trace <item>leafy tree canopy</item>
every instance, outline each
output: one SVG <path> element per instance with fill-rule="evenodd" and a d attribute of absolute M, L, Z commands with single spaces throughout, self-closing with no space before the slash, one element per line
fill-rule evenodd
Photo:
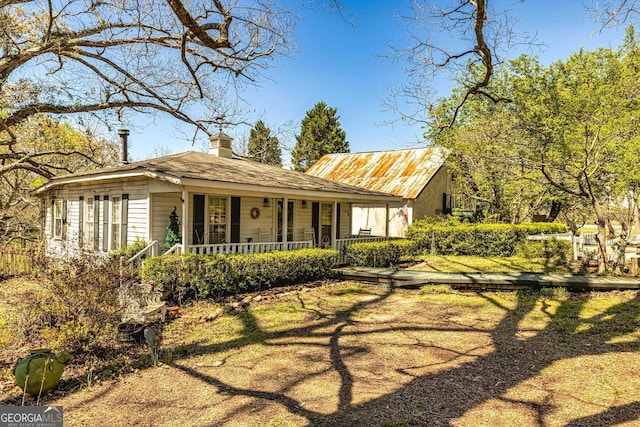
<path fill-rule="evenodd" d="M 301 130 L 299 135 L 296 135 L 296 144 L 292 153 L 292 161 L 295 171 L 305 171 L 325 154 L 350 152 L 349 144 L 346 140 L 346 133 L 341 127 L 337 113 L 337 108 L 329 107 L 324 101 L 319 101 L 312 109 L 307 112 L 301 123 Z"/>
<path fill-rule="evenodd" d="M 282 166 L 281 151 L 278 138 L 271 135 L 271 131 L 262 120 L 259 120 L 250 131 L 250 133 L 247 148 L 247 157 L 254 161 L 275 166 Z"/>
<path fill-rule="evenodd" d="M 637 82 L 640 78 L 639 53 L 631 27 L 620 50 L 600 49 L 592 52 L 580 51 L 545 68 L 533 57 L 523 56 L 511 62 L 494 75 L 492 90 L 503 95 L 511 101 L 498 104 L 478 98 L 469 100 L 460 108 L 458 97 L 466 93 L 463 87 L 440 104 L 434 114 L 434 121 L 445 120 L 457 113 L 458 119 L 450 129 L 444 131 L 435 123 L 429 135 L 453 150 L 454 167 L 465 177 L 461 187 L 476 197 L 486 197 L 504 218 L 518 216 L 515 206 L 524 202 L 532 210 L 539 195 L 566 206 L 588 206 L 599 227 L 600 241 L 603 246 L 606 239 L 605 229 L 611 218 L 610 207 L 635 191 L 637 174 L 631 165 L 640 163 L 640 123 L 636 118 L 639 105 Z M 607 260 L 602 246 L 600 259 Z"/>

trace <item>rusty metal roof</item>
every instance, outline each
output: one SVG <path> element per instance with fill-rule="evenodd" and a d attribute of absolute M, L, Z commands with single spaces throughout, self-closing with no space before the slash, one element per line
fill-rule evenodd
<path fill-rule="evenodd" d="M 285 192 L 289 190 L 313 191 L 337 193 L 341 193 L 346 196 L 355 195 L 376 198 L 393 198 L 392 195 L 321 178 L 306 174 L 263 164 L 243 159 L 233 159 L 223 158 L 207 153 L 191 151 L 177 154 L 79 173 L 54 178 L 35 192 L 43 191 L 50 187 L 71 182 L 81 182 L 87 178 L 116 179 L 124 174 L 135 174 L 147 172 L 180 179 L 193 179 L 209 181 L 214 185 L 218 182 L 262 187 L 267 191 L 277 189 Z"/>
<path fill-rule="evenodd" d="M 444 163 L 447 151 L 440 147 L 427 147 L 423 148 L 357 153 L 347 153 L 329 154 L 324 156 L 306 171 L 307 174 L 338 182 L 356 186 L 369 190 L 390 193 L 408 199 L 415 199 L 429 182 Z"/>

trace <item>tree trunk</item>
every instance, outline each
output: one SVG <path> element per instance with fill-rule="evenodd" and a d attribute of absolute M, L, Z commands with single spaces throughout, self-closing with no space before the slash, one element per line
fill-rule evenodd
<path fill-rule="evenodd" d="M 606 246 L 607 234 L 607 216 L 602 210 L 597 200 L 592 200 L 592 202 L 596 216 L 596 223 L 598 227 L 598 233 L 596 237 L 598 248 L 598 272 L 601 273 L 607 271 L 607 250 Z"/>
<path fill-rule="evenodd" d="M 635 203 L 635 200 L 634 202 L 634 231 L 636 236 L 640 234 L 640 212 L 638 207 Z"/>
<path fill-rule="evenodd" d="M 554 222 L 557 217 L 560 214 L 562 206 L 562 203 L 558 201 L 552 201 L 552 205 L 551 206 L 550 211 L 546 219 L 547 222 Z"/>

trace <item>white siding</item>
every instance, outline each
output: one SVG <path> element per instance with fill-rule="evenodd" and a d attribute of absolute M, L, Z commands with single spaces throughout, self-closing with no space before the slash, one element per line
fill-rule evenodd
<path fill-rule="evenodd" d="M 294 232 L 294 240 L 299 241 L 312 240 L 312 200 L 306 200 L 307 204 L 305 209 L 302 206 L 302 200 L 295 200 Z"/>
<path fill-rule="evenodd" d="M 351 208 L 349 203 L 340 203 L 340 223 L 339 238 L 345 238 L 351 234 L 351 225 L 350 221 L 351 219 L 350 212 Z"/>
<path fill-rule="evenodd" d="M 151 240 L 157 240 L 160 246 L 164 245 L 169 224 L 169 217 L 175 206 L 180 225 L 182 225 L 182 210 L 181 193 L 155 193 L 151 195 L 152 214 L 151 231 Z"/>
<path fill-rule="evenodd" d="M 115 196 L 129 195 L 127 224 L 127 243 L 131 244 L 137 239 L 147 240 L 148 218 L 146 213 L 148 196 L 147 192 L 148 182 L 147 178 L 139 178 L 137 179 L 122 180 L 111 182 L 98 182 L 74 185 L 67 185 L 56 189 L 44 196 L 47 205 L 44 234 L 49 243 L 50 250 L 54 253 L 74 253 L 78 251 L 80 246 L 79 224 L 80 214 L 79 210 L 80 206 L 79 199 L 84 196 L 85 201 L 90 197 L 99 196 L 99 217 L 94 219 L 99 223 L 99 245 L 98 250 L 102 250 L 104 237 L 109 235 L 109 230 L 104 230 L 104 217 L 105 213 L 103 200 L 105 195 L 110 197 Z M 67 239 L 63 242 L 51 238 L 51 196 L 67 200 Z"/>
<path fill-rule="evenodd" d="M 104 230 L 105 215 L 110 215 L 111 202 L 116 198 L 128 193 L 127 212 L 127 243 L 131 244 L 139 239 L 148 242 L 156 240 L 162 245 L 165 240 L 170 215 L 175 206 L 181 226 L 186 227 L 187 240 L 186 244 L 192 244 L 193 228 L 193 198 L 195 194 L 205 194 L 205 244 L 208 240 L 209 197 L 226 197 L 228 201 L 227 224 L 227 241 L 231 237 L 231 196 L 229 190 L 207 193 L 197 187 L 189 188 L 183 205 L 183 193 L 179 186 L 142 177 L 109 181 L 97 181 L 88 183 L 62 186 L 42 195 L 46 209 L 46 215 L 44 219 L 45 233 L 52 251 L 62 253 L 68 249 L 76 251 L 80 248 L 80 207 L 79 198 L 84 196 L 85 201 L 98 195 L 97 205 L 100 213 L 94 219 L 99 225 L 99 240 L 97 249 L 102 251 L 104 239 L 111 236 L 109 224 Z M 254 242 L 273 242 L 277 239 L 276 232 L 277 207 L 279 198 L 269 198 L 269 206 L 264 206 L 264 196 L 256 194 L 240 196 L 240 230 L 239 243 Z M 312 240 L 312 217 L 314 200 L 307 199 L 305 208 L 301 199 L 289 199 L 293 204 L 293 241 Z M 51 239 L 51 197 L 61 198 L 67 201 L 67 238 L 64 242 Z M 353 230 L 351 225 L 356 213 L 348 202 L 342 202 L 341 209 L 339 237 L 345 237 L 356 233 L 361 225 L 354 221 Z M 256 219 L 251 217 L 252 209 L 258 209 L 260 213 Z M 104 197 L 109 196 L 109 202 L 105 211 Z M 183 207 L 187 204 L 186 218 L 183 217 Z M 384 235 L 384 227 L 380 233 L 374 233 Z M 321 203 L 329 203 L 325 200 Z"/>
<path fill-rule="evenodd" d="M 270 207 L 264 207 L 264 198 L 260 197 L 242 197 L 240 204 L 240 242 L 245 243 L 249 237 L 255 242 L 272 242 L 276 240 L 275 231 L 274 232 L 276 209 L 276 199 L 269 199 Z M 260 213 L 259 217 L 255 219 L 251 218 L 250 213 L 253 208 L 259 209 Z"/>

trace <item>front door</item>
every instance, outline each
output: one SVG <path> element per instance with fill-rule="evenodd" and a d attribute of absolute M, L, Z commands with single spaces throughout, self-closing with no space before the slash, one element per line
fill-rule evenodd
<path fill-rule="evenodd" d="M 332 221 L 332 203 L 321 203 L 320 206 L 320 240 L 319 240 L 321 247 L 330 247 L 332 243 L 331 241 Z"/>
<path fill-rule="evenodd" d="M 288 201 L 287 206 L 287 224 L 286 228 L 287 232 L 287 241 L 293 241 L 293 227 L 294 205 L 294 201 Z M 277 223 L 277 241 L 282 243 L 283 222 L 283 201 L 279 200 L 277 203 L 277 213 L 276 217 Z"/>

